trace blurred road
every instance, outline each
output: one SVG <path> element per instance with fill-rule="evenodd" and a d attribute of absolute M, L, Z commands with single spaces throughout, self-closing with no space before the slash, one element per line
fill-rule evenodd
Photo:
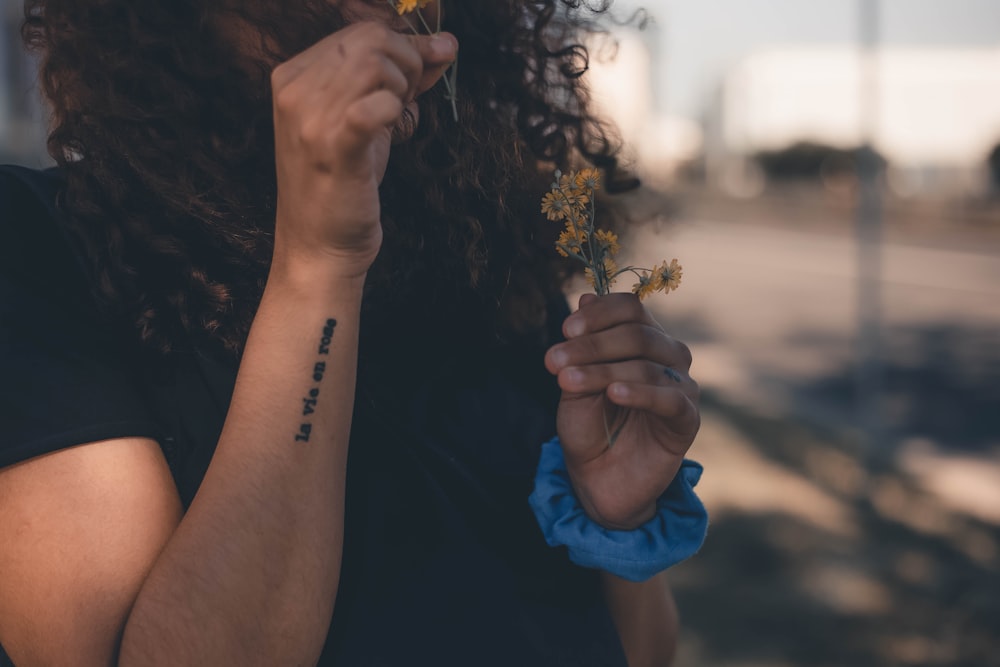
<path fill-rule="evenodd" d="M 652 225 L 640 231 L 628 246 L 638 250 L 636 264 L 649 266 L 661 259 L 678 257 L 685 268 L 682 289 L 650 303 L 669 330 L 692 345 L 696 362 L 692 372 L 702 386 L 728 401 L 767 415 L 788 417 L 851 433 L 856 421 L 854 378 L 856 360 L 858 247 L 854 238 L 841 234 L 706 221 L 684 222 L 659 234 Z M 886 389 L 881 413 L 890 436 L 878 445 L 949 504 L 1000 525 L 1000 244 L 978 251 L 891 243 L 883 245 L 883 362 Z"/>
<path fill-rule="evenodd" d="M 623 244 L 635 265 L 648 266 L 676 256 L 685 268 L 680 290 L 648 301 L 669 332 L 691 344 L 695 362 L 692 373 L 704 389 L 702 430 L 691 454 L 707 466 L 699 491 L 713 519 L 703 552 L 672 572 L 684 625 L 679 665 L 703 667 L 867 667 L 898 666 L 986 667 L 1000 665 L 1000 427 L 1000 243 L 969 248 L 963 241 L 932 247 L 893 242 L 884 247 L 883 313 L 885 393 L 882 414 L 890 437 L 879 444 L 893 461 L 890 470 L 871 473 L 853 425 L 858 251 L 852 237 L 839 231 L 681 219 L 657 232 L 654 225 L 633 232 Z M 628 289 L 632 281 L 623 279 L 616 289 Z"/>
<path fill-rule="evenodd" d="M 764 408 L 772 401 L 788 402 L 796 382 L 814 380 L 838 373 L 853 365 L 857 326 L 857 246 L 853 238 L 836 234 L 705 221 L 683 222 L 658 235 L 653 227 L 644 228 L 630 243 L 639 265 L 677 256 L 684 266 L 684 286 L 668 297 L 651 301 L 669 330 L 676 323 L 678 336 L 686 336 L 698 349 L 696 373 L 702 384 Z M 984 253 L 892 243 L 884 246 L 883 313 L 887 363 L 908 344 L 907 332 L 938 328 L 995 334 L 993 342 L 1000 343 L 1000 246 Z M 835 414 L 837 420 L 850 420 L 850 414 Z M 988 362 L 1000 363 L 1000 350 L 992 350 L 998 355 Z"/>

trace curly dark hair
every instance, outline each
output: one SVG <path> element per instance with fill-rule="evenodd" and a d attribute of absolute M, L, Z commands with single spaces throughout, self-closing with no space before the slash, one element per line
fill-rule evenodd
<path fill-rule="evenodd" d="M 213 342 L 232 352 L 241 351 L 265 283 L 273 245 L 275 199 L 274 151 L 268 64 L 287 59 L 345 24 L 345 18 L 329 0 L 247 0 L 237 3 L 227 0 L 26 0 L 23 38 L 42 55 L 41 83 L 54 115 L 48 149 L 67 179 L 60 203 L 93 270 L 95 290 L 110 314 L 133 323 L 147 346 L 167 352 L 184 337 Z M 584 36 L 598 30 L 596 19 L 609 11 L 611 0 L 496 0 L 484 3 L 448 2 L 444 28 L 456 34 L 462 46 L 457 90 L 459 121 L 455 122 L 439 88 L 421 97 L 421 124 L 412 140 L 394 148 L 382 190 L 384 246 L 369 276 L 365 306 L 388 313 L 412 297 L 472 305 L 493 316 L 492 329 L 514 335 L 538 330 L 569 269 L 555 259 L 551 243 L 557 231 L 543 224 L 537 205 L 554 169 L 589 163 L 603 169 L 610 187 L 627 188 L 636 184 L 618 174 L 618 144 L 610 130 L 591 113 L 581 76 L 589 66 Z M 237 19 L 259 30 L 261 57 L 256 60 L 235 48 L 226 31 Z"/>

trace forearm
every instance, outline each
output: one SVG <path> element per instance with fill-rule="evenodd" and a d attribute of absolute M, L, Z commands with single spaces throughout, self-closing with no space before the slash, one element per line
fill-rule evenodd
<path fill-rule="evenodd" d="M 345 472 L 355 386 L 362 281 L 297 280 L 272 273 L 245 348 L 230 409 L 213 460 L 192 505 L 144 583 L 126 625 L 119 664 L 308 664 L 316 661 L 327 632 L 337 588 L 342 551 Z"/>
<path fill-rule="evenodd" d="M 601 573 L 604 593 L 628 660 L 629 667 L 665 667 L 672 664 L 676 649 L 679 626 L 677 609 L 666 578 L 666 573 L 661 573 L 642 583 L 634 583 L 607 573 Z"/>

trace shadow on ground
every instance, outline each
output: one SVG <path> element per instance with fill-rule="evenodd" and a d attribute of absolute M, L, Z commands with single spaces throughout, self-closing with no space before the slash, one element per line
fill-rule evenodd
<path fill-rule="evenodd" d="M 882 361 L 885 402 L 883 412 L 892 435 L 884 445 L 892 449 L 900 440 L 910 437 L 923 437 L 939 443 L 952 450 L 983 451 L 1000 445 L 1000 336 L 994 327 L 942 326 L 896 329 L 886 334 L 885 355 Z M 838 372 L 812 382 L 796 385 L 794 394 L 802 401 L 816 402 L 835 407 L 846 413 L 851 410 L 854 399 L 854 368 L 844 367 Z M 824 336 L 820 333 L 797 334 L 790 344 L 813 344 L 823 348 Z"/>
<path fill-rule="evenodd" d="M 713 515 L 709 537 L 700 555 L 673 570 L 673 583 L 683 618 L 684 634 L 679 664 L 703 667 L 888 667 L 897 666 L 1000 667 L 1000 525 L 945 506 L 901 466 L 894 448 L 877 472 L 866 468 L 849 430 L 821 426 L 796 417 L 796 401 L 823 402 L 847 412 L 853 400 L 853 368 L 846 369 L 794 387 L 786 416 L 764 415 L 709 391 L 702 397 L 706 428 L 696 447 L 708 459 L 702 493 Z M 885 360 L 887 401 L 896 443 L 904 436 L 925 438 L 962 453 L 989 457 L 1000 436 L 1000 341 L 993 331 L 941 327 L 898 332 Z M 841 518 L 831 522 L 809 519 L 826 515 L 802 508 L 810 502 Z M 714 488 L 711 483 L 714 473 L 726 478 Z M 738 444 L 726 443 L 728 432 Z"/>

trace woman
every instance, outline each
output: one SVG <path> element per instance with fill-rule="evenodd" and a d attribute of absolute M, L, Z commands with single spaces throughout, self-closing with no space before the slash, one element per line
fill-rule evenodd
<path fill-rule="evenodd" d="M 638 583 L 570 563 L 564 550 L 547 547 L 527 503 L 542 442 L 558 432 L 573 489 L 593 526 L 629 532 L 652 518 L 698 428 L 697 392 L 686 347 L 666 335 L 633 296 L 586 297 L 570 317 L 558 290 L 566 270 L 553 264 L 536 204 L 553 167 L 586 160 L 615 177 L 615 150 L 587 109 L 578 77 L 587 53 L 576 42 L 588 23 L 576 2 L 451 3 L 440 36 L 415 35 L 388 3 L 361 0 L 168 2 L 27 0 L 25 34 L 42 55 L 42 84 L 54 112 L 50 145 L 58 170 L 3 169 L 0 189 L 4 245 L 0 274 L 0 377 L 0 643 L 16 665 L 398 665 L 660 665 L 671 662 L 677 619 L 663 573 Z M 456 59 L 462 41 L 456 123 L 438 81 Z M 630 408 L 614 449 L 607 448 L 605 413 Z M 433 26 L 439 6 L 422 8 Z"/>

